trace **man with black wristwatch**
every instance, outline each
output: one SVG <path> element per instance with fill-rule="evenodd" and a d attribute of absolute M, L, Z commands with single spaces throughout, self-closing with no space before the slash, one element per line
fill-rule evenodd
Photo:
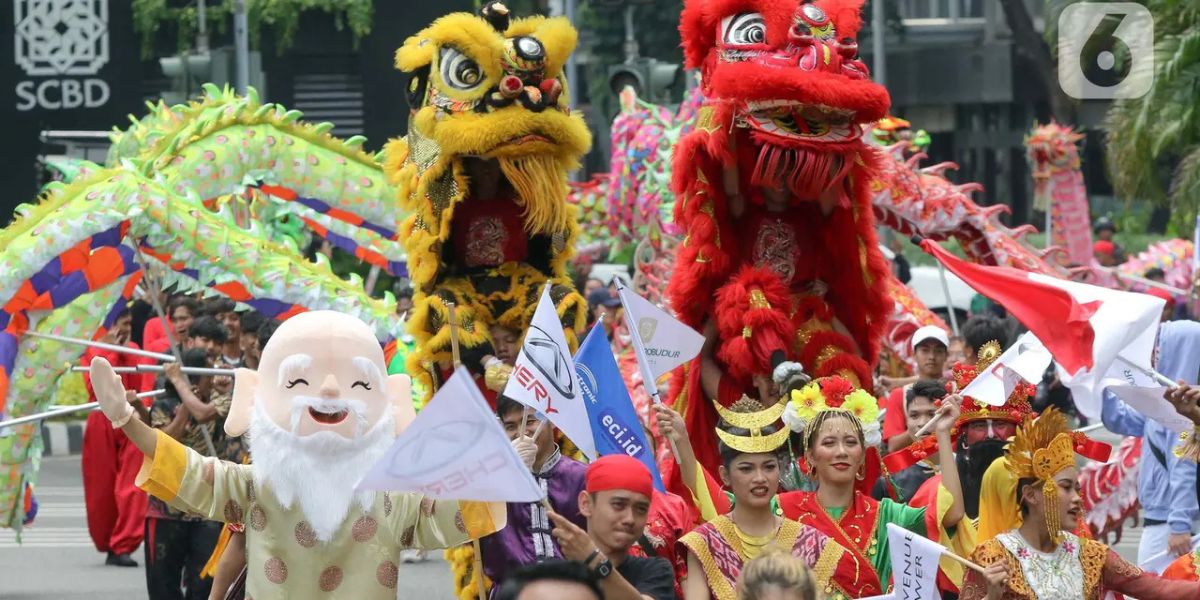
<path fill-rule="evenodd" d="M 565 558 L 582 563 L 598 577 L 606 600 L 668 600 L 676 598 L 673 571 L 666 559 L 628 556 L 629 549 L 640 537 L 644 529 L 653 490 L 652 475 L 641 461 L 625 455 L 612 455 L 599 458 L 588 466 L 585 491 L 579 494 L 579 510 L 587 520 L 587 532 L 552 511 L 549 515 L 555 526 L 553 533 Z"/>

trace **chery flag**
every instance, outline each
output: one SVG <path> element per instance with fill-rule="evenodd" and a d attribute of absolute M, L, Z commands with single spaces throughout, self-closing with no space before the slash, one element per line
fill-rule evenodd
<path fill-rule="evenodd" d="M 529 326 L 512 373 L 503 394 L 544 415 L 570 439 L 591 461 L 597 457 L 589 418 L 567 342 L 556 310 L 546 285 Z"/>
<path fill-rule="evenodd" d="M 435 499 L 501 502 L 538 502 L 544 497 L 541 488 L 514 450 L 507 436 L 466 369 L 460 366 L 415 419 L 396 439 L 394 443 L 357 486 L 361 490 L 416 492 Z"/>

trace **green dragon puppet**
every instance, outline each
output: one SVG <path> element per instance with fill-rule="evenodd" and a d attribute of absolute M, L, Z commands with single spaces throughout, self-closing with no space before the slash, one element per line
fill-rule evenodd
<path fill-rule="evenodd" d="M 57 383 L 83 352 L 83 347 L 25 335 L 31 331 L 98 340 L 128 301 L 146 269 L 157 270 L 163 283 L 186 289 L 206 288 L 280 320 L 310 309 L 329 309 L 354 314 L 373 326 L 382 343 L 403 335 L 403 324 L 395 318 L 394 299 L 373 300 L 355 275 L 347 282 L 334 275 L 323 255 L 310 263 L 292 245 L 271 241 L 279 234 L 295 236 L 278 222 L 284 217 L 304 223 L 308 231 L 382 269 L 402 274 L 405 264 L 404 250 L 394 237 L 402 215 L 394 206 L 395 189 L 385 180 L 380 160 L 361 151 L 362 137 L 343 141 L 328 136 L 332 125 L 299 123 L 300 113 L 259 101 L 253 90 L 243 98 L 209 85 L 203 98 L 182 106 L 151 105 L 149 116 L 114 134 L 109 166 L 83 165 L 70 183 L 49 184 L 37 205 L 22 205 L 13 224 L 0 232 L 0 421 L 41 412 L 56 401 Z M 0 429 L 0 526 L 19 529 L 30 516 L 41 446 L 39 423 L 28 423 Z"/>
<path fill-rule="evenodd" d="M 477 15 L 458 13 L 444 16 L 405 42 L 396 55 L 397 68 L 409 75 L 408 98 L 411 109 L 408 135 L 387 145 L 386 172 L 399 191 L 401 205 L 410 215 L 401 228 L 414 289 L 414 309 L 409 328 L 417 343 L 408 365 L 409 372 L 433 385 L 451 363 L 449 304 L 454 303 L 465 366 L 479 372 L 479 360 L 490 353 L 490 327 L 500 326 L 524 333 L 543 287 L 548 281 L 569 341 L 574 344 L 586 318 L 586 304 L 568 278 L 567 267 L 578 233 L 574 207 L 567 204 L 567 175 L 590 146 L 590 135 L 580 115 L 570 113 L 563 67 L 576 42 L 576 32 L 564 18 L 511 18 L 503 4 L 489 1 Z"/>

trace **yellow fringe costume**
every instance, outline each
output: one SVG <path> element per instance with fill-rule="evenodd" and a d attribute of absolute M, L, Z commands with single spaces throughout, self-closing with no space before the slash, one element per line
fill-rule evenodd
<path fill-rule="evenodd" d="M 566 270 L 578 231 L 574 209 L 566 203 L 568 171 L 578 167 L 592 140 L 583 119 L 570 111 L 563 68 L 576 43 L 577 33 L 565 18 L 510 18 L 503 3 L 488 1 L 479 14 L 455 13 L 441 18 L 405 42 L 396 55 L 396 66 L 410 77 L 408 96 L 411 111 L 407 137 L 391 141 L 386 148 L 385 172 L 398 189 L 400 205 L 410 214 L 401 227 L 414 289 L 414 308 L 409 323 L 417 348 L 408 358 L 407 371 L 434 390 L 438 365 L 451 360 L 448 303 L 455 303 L 460 343 L 465 354 L 490 349 L 489 326 L 496 324 L 524 333 L 543 287 L 548 281 L 570 344 L 575 345 L 586 320 L 586 302 L 575 290 Z M 464 160 L 470 158 L 494 160 L 515 192 L 530 250 L 525 262 L 509 262 L 486 270 L 464 268 L 460 259 L 447 260 L 456 209 L 473 199 Z"/>

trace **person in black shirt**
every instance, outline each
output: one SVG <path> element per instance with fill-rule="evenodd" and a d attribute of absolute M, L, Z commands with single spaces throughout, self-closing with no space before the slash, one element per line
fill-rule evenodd
<path fill-rule="evenodd" d="M 579 510 L 587 520 L 587 532 L 581 529 L 562 516 L 552 512 L 548 514 L 555 527 L 553 533 L 565 558 L 582 563 L 599 578 L 604 597 L 609 600 L 672 600 L 676 598 L 673 570 L 666 559 L 628 556 L 628 551 L 643 533 L 653 491 L 653 481 L 650 472 L 641 461 L 626 455 L 602 456 L 588 466 L 586 488 L 579 496 Z"/>

